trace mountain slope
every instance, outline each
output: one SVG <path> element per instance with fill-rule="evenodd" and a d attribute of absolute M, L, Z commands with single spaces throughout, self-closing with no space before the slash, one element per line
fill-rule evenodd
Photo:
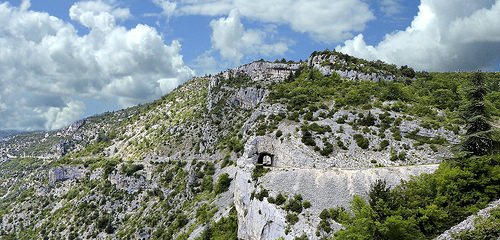
<path fill-rule="evenodd" d="M 37 238 L 60 239 L 90 238 L 135 239 L 142 238 L 165 239 L 192 239 L 197 237 L 259 239 L 294 238 L 306 234 L 311 240 L 330 235 L 327 231 L 319 230 L 320 214 L 325 208 L 348 207 L 353 195 L 366 197 L 372 183 L 383 178 L 392 187 L 412 176 L 434 172 L 443 159 L 452 156 L 451 145 L 458 143 L 463 122 L 458 115 L 463 100 L 460 95 L 468 73 L 415 73 L 411 69 L 353 58 L 337 52 L 315 52 L 305 63 L 283 63 L 255 62 L 212 76 L 195 78 L 153 103 L 88 118 L 60 131 L 20 136 L 1 142 L 0 228 L 3 238 Z M 490 110 L 497 116 L 499 74 L 488 74 Z M 333 231 L 341 228 L 340 223 L 332 222 Z"/>

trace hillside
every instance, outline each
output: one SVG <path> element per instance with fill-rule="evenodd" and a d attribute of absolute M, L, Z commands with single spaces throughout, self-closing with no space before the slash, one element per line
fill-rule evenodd
<path fill-rule="evenodd" d="M 304 239 L 334 238 L 333 233 L 352 224 L 363 198 L 369 200 L 372 187 L 382 179 L 409 203 L 417 202 L 424 205 L 405 206 L 409 213 L 419 207 L 423 213 L 403 230 L 416 229 L 415 236 L 425 239 L 435 237 L 500 197 L 498 156 L 485 157 L 475 165 L 448 163 L 463 135 L 467 133 L 462 112 L 468 103 L 464 93 L 470 73 L 437 73 L 415 72 L 411 68 L 366 61 L 335 52 L 314 52 L 306 62 L 254 62 L 215 75 L 195 78 L 154 102 L 81 120 L 62 130 L 16 136 L 0 142 L 0 235 L 2 239 Z M 500 116 L 500 73 L 485 73 L 486 106 L 494 123 Z M 468 201 L 455 205 L 459 190 L 445 187 L 461 183 L 465 177 L 480 171 L 474 186 L 465 185 L 461 194 L 474 193 Z M 437 189 L 446 188 L 443 192 L 419 193 L 423 199 L 413 200 L 413 195 L 431 181 Z M 408 215 L 401 214 L 401 221 L 411 222 Z"/>

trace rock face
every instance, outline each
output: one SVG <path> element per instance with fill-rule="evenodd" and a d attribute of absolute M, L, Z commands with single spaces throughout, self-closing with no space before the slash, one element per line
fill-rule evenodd
<path fill-rule="evenodd" d="M 234 69 L 223 71 L 222 76 L 227 79 L 232 76 L 243 74 L 250 76 L 253 81 L 265 82 L 269 80 L 274 81 L 279 81 L 283 80 L 288 77 L 292 73 L 294 72 L 300 67 L 301 63 L 294 63 L 290 64 L 284 63 L 258 62 L 255 62 L 238 67 Z"/>
<path fill-rule="evenodd" d="M 49 184 L 55 184 L 53 183 L 69 180 L 75 179 L 79 179 L 86 175 L 87 169 L 83 168 L 75 167 L 56 167 L 52 169 L 51 169 L 49 173 Z"/>
<path fill-rule="evenodd" d="M 345 79 L 352 80 L 368 80 L 376 82 L 382 80 L 391 81 L 395 79 L 395 76 L 389 74 L 375 73 L 364 73 L 360 71 L 350 70 L 345 70 L 335 69 L 328 65 L 322 63 L 337 63 L 344 64 L 344 62 L 334 55 L 327 56 L 323 55 L 317 55 L 309 58 L 307 62 L 308 66 L 312 66 L 316 68 L 324 75 L 330 75 L 334 72 L 340 75 L 340 77 Z"/>
<path fill-rule="evenodd" d="M 253 87 L 249 87 L 244 89 L 239 89 L 233 97 L 230 103 L 234 106 L 241 106 L 241 107 L 246 109 L 250 109 L 254 107 L 261 102 L 268 96 L 269 92 L 267 89 L 261 89 Z"/>
<path fill-rule="evenodd" d="M 401 180 L 407 180 L 412 176 L 433 172 L 438 168 L 438 164 L 430 165 L 360 169 L 315 169 L 306 164 L 299 168 L 292 168 L 289 164 L 297 166 L 299 162 L 308 162 L 308 154 L 299 152 L 279 143 L 281 141 L 266 137 L 259 137 L 249 140 L 245 148 L 245 153 L 238 161 L 238 171 L 236 175 L 235 192 L 235 205 L 238 212 L 239 230 L 238 237 L 242 239 L 277 239 L 283 236 L 287 239 L 292 239 L 305 233 L 314 240 L 316 227 L 320 220 L 317 216 L 326 208 L 341 207 L 349 208 L 349 202 L 355 194 L 365 198 L 372 183 L 379 179 L 384 179 L 389 185 L 394 186 L 399 184 Z M 285 220 L 287 214 L 282 208 L 268 202 L 266 197 L 261 202 L 256 198 L 251 199 L 252 194 L 264 188 L 270 192 L 270 196 L 275 197 L 278 193 L 286 194 L 290 197 L 296 194 L 301 194 L 304 200 L 309 201 L 312 205 L 307 212 L 313 217 L 308 219 L 299 214 L 300 221 L 290 229 L 290 234 L 285 234 L 285 229 L 288 225 Z M 274 166 L 270 172 L 261 177 L 258 181 L 260 188 L 256 189 L 257 183 L 250 177 L 261 153 L 273 153 L 274 159 Z M 340 229 L 340 224 L 334 225 L 334 230 Z"/>

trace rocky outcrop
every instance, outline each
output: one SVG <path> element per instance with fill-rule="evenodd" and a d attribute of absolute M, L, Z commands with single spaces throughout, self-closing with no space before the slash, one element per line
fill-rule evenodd
<path fill-rule="evenodd" d="M 263 62 L 255 62 L 238 67 L 233 69 L 227 70 L 222 73 L 222 77 L 227 78 L 238 75 L 245 74 L 249 76 L 253 81 L 279 81 L 283 80 L 288 77 L 292 73 L 294 72 L 300 67 L 301 63 L 274 63 L 262 61 Z"/>
<path fill-rule="evenodd" d="M 342 66 L 345 62 L 334 55 L 317 55 L 309 58 L 307 62 L 308 66 L 312 66 L 316 68 L 324 75 L 330 75 L 334 72 L 340 75 L 341 78 L 349 80 L 367 80 L 376 82 L 383 80 L 389 81 L 393 81 L 396 77 L 388 73 L 379 72 L 377 73 L 366 73 L 361 71 L 351 70 L 345 70 L 332 68 L 329 64 L 323 64 L 326 63 L 340 63 Z"/>
<path fill-rule="evenodd" d="M 138 192 L 142 190 L 148 190 L 157 189 L 158 187 L 159 186 L 155 183 L 151 183 L 151 181 L 148 181 L 144 176 L 140 175 L 137 177 L 131 177 L 122 175 L 118 173 L 114 173 L 109 176 L 110 183 L 111 182 L 118 189 L 123 190 L 130 194 Z"/>
<path fill-rule="evenodd" d="M 307 163 L 315 160 L 308 159 L 309 154 L 305 152 L 296 152 L 300 149 L 291 149 L 288 145 L 284 145 L 278 140 L 267 137 L 257 137 L 248 141 L 245 147 L 245 153 L 238 161 L 238 171 L 236 175 L 235 190 L 235 205 L 238 212 L 239 230 L 238 237 L 242 239 L 276 239 L 280 237 L 287 239 L 292 239 L 305 233 L 314 240 L 316 227 L 320 220 L 318 216 L 323 209 L 341 206 L 349 209 L 349 202 L 355 194 L 365 198 L 370 187 L 377 179 L 384 179 L 391 187 L 399 184 L 401 180 L 407 180 L 412 176 L 433 172 L 438 168 L 438 164 L 430 165 L 357 169 L 343 169 L 339 168 L 321 169 L 308 168 Z M 291 197 L 295 194 L 301 194 L 304 200 L 309 201 L 312 207 L 307 210 L 308 219 L 299 214 L 299 222 L 285 234 L 285 229 L 288 225 L 285 220 L 287 214 L 282 208 L 268 202 L 266 197 L 261 201 L 251 197 L 252 193 L 262 189 L 270 190 L 270 196 L 275 197 L 279 192 Z M 272 153 L 275 160 L 274 167 L 269 167 L 271 171 L 263 176 L 256 182 L 250 177 L 261 153 Z M 341 228 L 340 224 L 334 224 L 332 229 L 337 230 Z M 305 164 L 300 167 L 301 162 Z M 293 165 L 298 167 L 289 167 Z"/>
<path fill-rule="evenodd" d="M 74 167 L 70 166 L 66 167 L 67 166 L 63 167 L 56 167 L 50 170 L 49 175 L 49 184 L 54 184 L 54 183 L 68 180 L 77 179 L 84 177 L 88 170 L 84 168 Z"/>
<path fill-rule="evenodd" d="M 230 101 L 233 106 L 239 106 L 246 109 L 250 109 L 254 107 L 258 104 L 262 102 L 268 96 L 269 92 L 267 89 L 257 88 L 253 87 L 249 87 L 244 89 L 239 89 Z"/>

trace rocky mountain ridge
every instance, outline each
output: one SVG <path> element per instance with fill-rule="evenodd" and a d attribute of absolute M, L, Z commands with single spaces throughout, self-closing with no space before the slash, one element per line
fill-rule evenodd
<path fill-rule="evenodd" d="M 366 99 L 351 99 L 360 95 L 354 90 L 367 86 L 376 87 L 380 84 L 413 81 L 411 71 L 380 63 L 357 60 L 335 52 L 315 53 L 304 63 L 287 63 L 255 62 L 211 76 L 195 78 L 153 103 L 102 115 L 79 121 L 59 131 L 15 137 L 0 143 L 2 184 L 0 190 L 4 212 L 0 212 L 0 228 L 2 235 L 20 238 L 81 239 L 195 239 L 216 234 L 239 239 L 294 239 L 305 235 L 310 239 L 321 239 L 342 228 L 340 223 L 332 221 L 332 232 L 317 229 L 321 210 L 334 207 L 348 207 L 353 195 L 366 196 L 371 185 L 378 179 L 385 179 L 391 187 L 422 173 L 433 173 L 444 159 L 452 156 L 451 146 L 457 143 L 463 130 L 460 125 L 449 120 L 450 110 L 434 108 L 422 108 L 416 103 L 407 103 L 391 98 L 380 100 L 373 96 Z M 334 83 L 353 88 L 346 94 L 320 96 L 316 99 L 300 98 L 294 99 L 278 96 L 278 87 L 289 84 L 302 91 L 315 81 Z M 288 206 L 299 203 L 300 211 Z M 217 225 L 229 228 L 219 233 Z M 306 86 L 294 86 L 308 81 L 312 83 Z M 280 197 L 286 199 L 280 204 L 275 201 Z M 231 222 L 237 222 L 236 233 Z"/>

